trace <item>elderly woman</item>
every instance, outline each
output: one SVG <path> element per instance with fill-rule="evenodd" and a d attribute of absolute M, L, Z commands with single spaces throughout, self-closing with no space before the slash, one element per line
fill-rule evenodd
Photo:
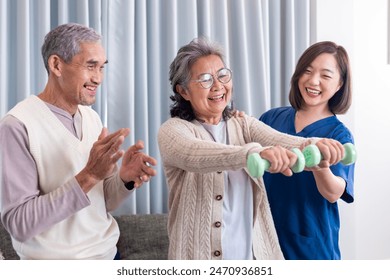
<path fill-rule="evenodd" d="M 309 140 L 280 133 L 253 117 L 245 116 L 235 116 L 235 110 L 230 106 L 232 95 L 232 72 L 225 64 L 221 47 L 200 37 L 179 49 L 176 57 L 170 66 L 170 79 L 174 94 L 170 97 L 173 102 L 171 109 L 171 118 L 162 125 L 158 134 L 158 142 L 169 189 L 169 211 L 168 230 L 170 243 L 169 248 L 169 259 L 283 259 L 273 222 L 262 178 L 251 178 L 246 167 L 247 157 L 252 153 L 257 153 L 271 163 L 270 172 L 292 176 L 291 168 L 296 160 L 296 155 L 289 150 L 302 145 Z M 325 160 L 332 164 L 341 160 L 342 145 L 323 138 L 321 148 Z"/>

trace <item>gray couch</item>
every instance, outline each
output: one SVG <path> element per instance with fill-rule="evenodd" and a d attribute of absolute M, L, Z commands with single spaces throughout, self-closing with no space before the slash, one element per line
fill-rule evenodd
<path fill-rule="evenodd" d="M 117 245 L 122 259 L 154 260 L 163 259 L 167 259 L 168 251 L 167 220 L 167 214 L 146 214 L 144 215 L 125 215 L 115 217 L 119 225 L 121 234 Z M 19 258 L 13 249 L 10 237 L 0 222 L 0 253 L 1 251 L 5 260 L 9 259 L 14 260 Z"/>

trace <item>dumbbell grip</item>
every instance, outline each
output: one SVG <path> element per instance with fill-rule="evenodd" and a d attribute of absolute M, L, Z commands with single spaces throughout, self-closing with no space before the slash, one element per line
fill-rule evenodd
<path fill-rule="evenodd" d="M 316 145 L 312 144 L 304 148 L 302 152 L 304 156 L 306 165 L 309 168 L 313 167 L 318 165 L 322 159 L 323 158 L 320 151 Z M 355 163 L 357 158 L 357 155 L 355 147 L 352 143 L 347 143 L 343 145 L 344 149 L 344 156 L 342 160 L 340 161 L 345 165 L 349 165 Z"/>
<path fill-rule="evenodd" d="M 261 158 L 259 154 L 257 153 L 253 153 L 248 156 L 247 163 L 248 170 L 251 176 L 257 178 L 261 177 L 265 174 L 263 173 L 268 170 L 271 164 L 268 160 Z M 294 173 L 298 173 L 303 171 L 305 166 L 305 159 L 303 154 L 299 149 L 295 148 L 294 147 L 291 151 L 295 153 L 298 157 L 296 162 L 292 168 L 291 168 Z"/>

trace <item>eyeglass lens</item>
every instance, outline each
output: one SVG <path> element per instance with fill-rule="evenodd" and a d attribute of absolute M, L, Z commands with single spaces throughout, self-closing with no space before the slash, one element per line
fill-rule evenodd
<path fill-rule="evenodd" d="M 230 69 L 224 68 L 222 69 L 220 69 L 217 73 L 217 78 L 220 82 L 224 84 L 229 82 L 231 79 L 232 74 Z M 199 80 L 198 80 L 203 88 L 210 88 L 214 83 L 214 79 L 212 75 L 208 73 L 206 73 L 201 76 Z"/>

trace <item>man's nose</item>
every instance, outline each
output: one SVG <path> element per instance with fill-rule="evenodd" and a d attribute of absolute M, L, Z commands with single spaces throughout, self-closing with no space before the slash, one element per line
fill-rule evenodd
<path fill-rule="evenodd" d="M 103 71 L 101 70 L 103 69 L 97 68 L 93 73 L 91 79 L 94 83 L 99 84 L 102 82 L 104 75 Z"/>

